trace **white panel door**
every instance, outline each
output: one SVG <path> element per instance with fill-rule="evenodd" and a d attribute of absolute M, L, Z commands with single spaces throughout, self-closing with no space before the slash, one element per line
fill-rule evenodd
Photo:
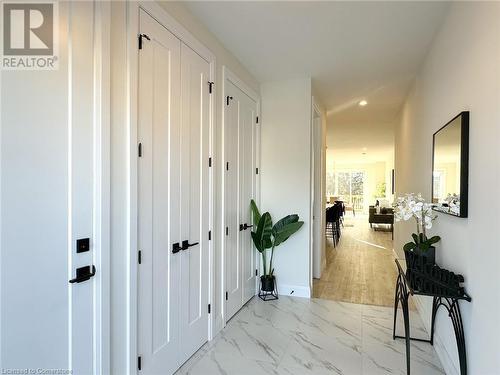
<path fill-rule="evenodd" d="M 173 246 L 181 244 L 180 212 L 180 152 L 180 41 L 172 34 L 147 14 L 141 10 L 140 15 L 140 32 L 147 35 L 149 39 L 143 38 L 142 48 L 139 52 L 139 92 L 138 139 L 140 143 L 141 155 L 138 160 L 138 246 L 141 253 L 141 263 L 138 269 L 138 353 L 141 357 L 142 374 L 169 374 L 176 370 L 180 364 L 179 349 L 179 319 L 180 251 L 173 252 Z"/>
<path fill-rule="evenodd" d="M 242 301 L 243 304 L 255 295 L 256 285 L 256 261 L 254 246 L 251 238 L 252 214 L 250 207 L 250 200 L 255 198 L 255 178 L 256 174 L 255 153 L 255 127 L 257 115 L 257 106 L 255 101 L 241 91 L 238 93 L 239 111 L 239 152 L 240 158 L 239 162 L 240 178 L 240 226 L 239 241 L 242 259 L 242 272 L 241 270 L 243 292 Z"/>
<path fill-rule="evenodd" d="M 60 2 L 56 26 L 59 30 L 59 69 L 50 71 L 2 71 L 1 75 L 0 202 L 0 273 L 1 277 L 0 368 L 6 371 L 27 371 L 31 373 L 52 369 L 59 369 L 77 375 L 97 374 L 94 348 L 99 347 L 96 335 L 96 316 L 95 291 L 100 288 L 100 268 L 93 278 L 80 277 L 72 283 L 67 282 L 76 277 L 76 269 L 81 268 L 80 275 L 92 275 L 92 265 L 96 265 L 96 244 L 100 242 L 96 232 L 96 217 L 99 213 L 101 193 L 96 180 L 98 173 L 96 151 L 102 147 L 96 107 L 98 100 L 96 93 L 102 91 L 95 79 L 97 66 L 95 41 L 96 5 L 91 2 Z M 78 239 L 88 239 L 88 247 L 84 240 L 77 253 Z M 21 10 L 28 19 L 31 12 Z"/>
<path fill-rule="evenodd" d="M 185 45 L 181 44 L 182 129 L 181 134 L 181 238 L 184 244 L 180 259 L 180 283 L 178 287 L 180 291 L 180 324 L 181 358 L 186 359 L 196 352 L 208 339 L 208 295 L 209 243 L 208 239 L 209 223 L 209 129 L 209 92 L 208 88 L 210 64 Z"/>
<path fill-rule="evenodd" d="M 226 166 L 226 202 L 226 223 L 227 229 L 225 255 L 227 301 L 226 306 L 226 320 L 230 319 L 247 301 L 255 295 L 256 266 L 255 259 L 255 252 L 250 235 L 252 222 L 252 217 L 250 209 L 250 200 L 255 198 L 255 128 L 257 109 L 256 103 L 229 80 L 225 81 L 225 132 Z"/>
<path fill-rule="evenodd" d="M 240 191 L 239 186 L 240 182 L 239 169 L 239 147 L 238 143 L 239 137 L 239 107 L 237 98 L 238 88 L 231 82 L 226 80 L 225 85 L 225 92 L 226 96 L 225 101 L 224 129 L 226 166 L 225 185 L 225 220 L 226 226 L 225 259 L 226 289 L 226 311 L 225 316 L 228 321 L 242 306 L 241 250 L 239 244 L 239 209 Z"/>

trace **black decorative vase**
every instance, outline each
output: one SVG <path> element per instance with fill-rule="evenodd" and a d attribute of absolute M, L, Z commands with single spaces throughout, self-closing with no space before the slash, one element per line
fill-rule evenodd
<path fill-rule="evenodd" d="M 424 264 L 429 265 L 434 265 L 435 263 L 435 248 L 436 247 L 432 246 L 428 249 L 424 251 L 417 247 L 417 248 L 413 250 L 414 253 L 420 257 L 424 258 L 423 259 Z"/>
<path fill-rule="evenodd" d="M 273 276 L 261 276 L 261 290 L 263 291 L 270 292 L 274 291 L 275 287 L 275 277 Z"/>
<path fill-rule="evenodd" d="M 265 301 L 278 299 L 277 287 L 276 282 L 275 276 L 268 276 L 270 275 L 264 276 L 264 275 L 260 277 L 260 279 L 261 285 L 259 295 L 260 298 Z"/>
<path fill-rule="evenodd" d="M 427 251 L 423 251 L 418 247 L 412 250 L 405 250 L 405 258 L 408 271 L 409 270 L 421 269 L 428 265 L 433 266 L 435 263 L 435 247 L 431 246 Z"/>
<path fill-rule="evenodd" d="M 406 275 L 409 281 L 410 285 L 413 289 L 420 289 L 424 286 L 426 275 L 432 272 L 432 270 L 435 265 L 435 247 L 431 246 L 428 250 L 424 251 L 418 248 L 411 250 L 405 250 L 405 257 L 407 268 Z"/>

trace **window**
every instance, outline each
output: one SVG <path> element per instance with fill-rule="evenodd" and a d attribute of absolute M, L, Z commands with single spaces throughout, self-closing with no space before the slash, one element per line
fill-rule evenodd
<path fill-rule="evenodd" d="M 328 172 L 327 170 L 326 177 L 326 193 L 327 197 L 334 196 L 335 194 L 336 188 L 335 177 L 335 173 L 333 172 Z"/>
<path fill-rule="evenodd" d="M 365 173 L 363 171 L 355 170 L 343 170 L 341 171 L 327 172 L 326 181 L 326 189 L 328 197 L 337 197 L 350 205 L 353 205 L 356 210 L 364 210 L 364 204 L 363 200 L 364 190 Z"/>
<path fill-rule="evenodd" d="M 443 200 L 446 196 L 445 192 L 446 182 L 446 172 L 443 170 L 435 170 L 433 173 L 433 203 L 438 203 Z"/>

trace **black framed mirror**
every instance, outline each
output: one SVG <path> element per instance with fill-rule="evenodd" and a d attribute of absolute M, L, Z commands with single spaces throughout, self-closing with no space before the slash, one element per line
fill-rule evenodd
<path fill-rule="evenodd" d="M 433 136 L 432 200 L 435 210 L 455 216 L 465 218 L 468 214 L 468 164 L 469 142 L 469 111 L 464 111 L 455 117 L 440 129 Z"/>

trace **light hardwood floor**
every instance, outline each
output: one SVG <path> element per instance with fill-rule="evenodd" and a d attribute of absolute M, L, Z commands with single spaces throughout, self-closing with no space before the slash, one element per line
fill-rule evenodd
<path fill-rule="evenodd" d="M 380 225 L 377 231 L 370 228 L 367 216 L 358 216 L 354 218 L 349 213 L 345 220 L 344 226 L 339 244 L 334 249 L 331 237 L 327 237 L 327 265 L 320 280 L 314 279 L 313 297 L 362 304 L 385 306 L 394 306 L 394 290 L 397 273 L 393 255 L 393 242 L 391 238 L 391 233 L 386 226 Z"/>

